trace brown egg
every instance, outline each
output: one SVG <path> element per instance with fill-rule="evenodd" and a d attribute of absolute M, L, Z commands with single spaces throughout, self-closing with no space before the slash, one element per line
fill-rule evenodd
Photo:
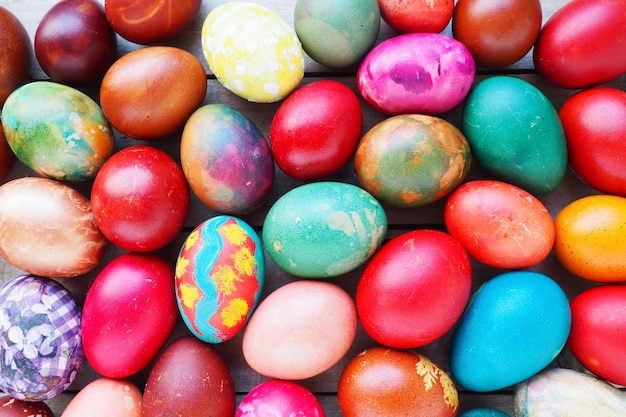
<path fill-rule="evenodd" d="M 131 382 L 121 379 L 111 379 L 102 377 L 92 381 L 79 391 L 71 400 L 61 415 L 61 417 L 109 417 L 113 416 L 134 417 L 142 417 L 142 396 L 140 390 Z"/>
<path fill-rule="evenodd" d="M 189 335 L 180 337 L 167 346 L 158 358 L 150 372 L 145 386 L 143 404 L 143 417 L 195 416 L 230 417 L 234 415 L 235 407 L 235 393 L 234 384 L 229 369 L 216 348 L 199 340 L 193 336 Z"/>
<path fill-rule="evenodd" d="M 87 272 L 96 266 L 105 254 L 106 240 L 96 225 L 89 200 L 73 188 L 55 180 L 38 177 L 22 177 L 8 182 L 0 186 L 0 255 L 13 266 L 31 274 L 53 278 L 71 278 Z"/>
<path fill-rule="evenodd" d="M 16 399 L 8 395 L 0 395 L 0 417 L 54 417 L 53 411 L 50 408 L 44 401 L 24 401 Z"/>
<path fill-rule="evenodd" d="M 452 380 L 445 371 L 427 357 L 408 350 L 398 350 L 381 347 L 374 347 L 364 351 L 351 360 L 344 369 L 340 377 L 337 392 L 340 409 L 345 417 L 377 417 L 381 416 L 432 417 L 453 417 L 457 415 L 458 407 L 458 392 Z"/>
<path fill-rule="evenodd" d="M 16 16 L 10 11 L 0 5 L 0 109 L 1 109 L 8 95 L 15 89 L 31 80 L 31 76 L 30 72 L 34 54 L 32 44 L 30 38 L 26 29 Z"/>
<path fill-rule="evenodd" d="M 172 134 L 182 127 L 190 115 L 197 109 L 204 99 L 207 87 L 206 74 L 203 65 L 194 55 L 180 48 L 165 46 L 151 46 L 135 50 L 121 57 L 108 69 L 102 81 L 100 91 L 100 102 L 102 110 L 112 126 L 121 133 L 133 138 L 145 140 L 162 138 Z"/>
<path fill-rule="evenodd" d="M 0 124 L 0 180 L 6 176 L 11 170 L 15 159 L 14 154 L 7 142 L 3 130 L 1 121 Z"/>
<path fill-rule="evenodd" d="M 518 61 L 528 53 L 536 41 L 540 31 L 542 22 L 542 12 L 540 0 L 458 0 L 452 19 L 452 27 L 453 37 L 463 43 L 473 55 L 477 65 L 487 67 L 503 67 L 508 66 Z"/>

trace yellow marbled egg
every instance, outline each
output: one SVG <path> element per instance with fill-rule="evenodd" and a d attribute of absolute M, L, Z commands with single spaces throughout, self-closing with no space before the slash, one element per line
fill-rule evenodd
<path fill-rule="evenodd" d="M 205 18 L 202 29 L 202 46 L 204 55 L 211 70 L 224 87 L 241 97 L 253 102 L 269 103 L 277 101 L 285 97 L 297 87 L 304 75 L 304 51 L 295 31 L 279 14 L 263 6 L 248 2 L 229 2 L 216 7 Z"/>

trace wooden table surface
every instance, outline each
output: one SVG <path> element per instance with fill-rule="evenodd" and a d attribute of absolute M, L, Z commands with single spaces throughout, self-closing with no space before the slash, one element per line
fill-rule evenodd
<path fill-rule="evenodd" d="M 205 17 L 215 6 L 226 1 L 204 0 L 200 11 L 189 28 L 169 43 L 192 52 L 203 62 L 207 70 L 208 88 L 205 103 L 219 102 L 234 107 L 252 120 L 267 138 L 272 117 L 280 103 L 268 104 L 250 103 L 225 90 L 210 72 L 201 51 L 200 30 Z M 316 394 L 325 409 L 327 416 L 341 416 L 336 396 L 338 377 L 348 361 L 363 349 L 375 345 L 360 327 L 355 342 L 348 353 L 337 365 L 320 375 L 300 382 Z M 424 207 L 408 209 L 401 209 L 385 206 L 389 222 L 388 239 L 406 231 L 429 227 L 443 228 L 443 200 Z M 510 67 L 497 71 L 478 68 L 477 82 L 487 77 L 503 73 L 520 77 L 536 86 L 549 97 L 557 109 L 575 91 L 556 88 L 540 78 L 533 70 L 532 56 L 528 53 L 523 59 Z M 266 378 L 256 373 L 245 363 L 240 348 L 241 336 L 217 346 L 230 367 L 239 399 L 247 392 Z M 569 170 L 563 184 L 553 192 L 539 198 L 554 216 L 568 203 L 581 196 L 599 193 L 581 181 Z M 0 0 L 0 4 L 15 14 L 27 28 L 32 40 L 38 24 L 45 12 L 54 4 L 55 0 Z M 480 406 L 494 407 L 513 415 L 512 393 L 511 389 L 480 394 L 460 390 L 460 411 Z M 559 283 L 570 297 L 592 285 L 572 276 L 551 256 L 532 269 L 549 275 Z M 197 198 L 193 197 L 186 227 L 178 238 L 158 252 L 174 263 L 182 241 L 195 226 L 216 214 L 201 204 Z M 356 91 L 355 67 L 340 71 L 327 69 L 307 57 L 305 76 L 302 84 L 323 78 L 339 80 Z M 260 210 L 243 218 L 259 232 L 269 205 L 287 191 L 302 183 L 286 176 L 277 168 L 273 190 L 267 204 Z M 58 416 L 77 390 L 99 376 L 87 363 L 68 391 L 47 401 Z M 415 350 L 426 355 L 445 369 L 449 369 L 447 356 L 450 340 L 450 332 L 439 340 Z M 87 289 L 102 265 L 86 275 L 62 281 L 73 293 L 79 303 L 83 302 Z M 282 271 L 266 256 L 268 265 L 264 295 L 295 278 Z M 256 0 L 281 14 L 288 23 L 293 24 L 293 7 L 296 0 Z M 474 275 L 474 289 L 487 279 L 501 272 L 473 261 Z M 362 267 L 355 271 L 330 280 L 340 285 L 353 295 Z M 386 117 L 362 102 L 364 118 L 363 133 Z M 554 365 L 583 370 L 581 366 L 566 349 L 554 360 Z M 542 0 L 543 22 L 569 0 Z M 165 150 L 178 159 L 178 138 L 168 138 L 150 144 Z M 0 284 L 23 272 L 0 259 Z M 331 179 L 357 184 L 352 165 L 348 164 L 341 172 Z M 35 174 L 17 161 L 12 171 L 2 182 L 15 178 Z M 459 127 L 461 120 L 461 106 L 441 116 Z M 122 55 L 141 46 L 118 38 L 118 54 Z M 116 149 L 141 142 L 123 136 L 116 132 Z M 147 369 L 129 379 L 142 388 L 149 373 Z M 103 264 L 121 254 L 122 250 L 110 244 Z M 467 180 L 488 177 L 475 163 Z M 383 21 L 378 42 L 395 34 Z M 189 333 L 180 319 L 172 338 Z M 33 79 L 48 79 L 36 62 L 33 71 Z M 608 84 L 626 90 L 626 80 L 623 76 Z M 89 197 L 89 184 L 75 185 L 80 191 Z M 443 33 L 452 35 L 449 25 Z M 97 100 L 97 92 L 92 92 L 91 96 Z"/>

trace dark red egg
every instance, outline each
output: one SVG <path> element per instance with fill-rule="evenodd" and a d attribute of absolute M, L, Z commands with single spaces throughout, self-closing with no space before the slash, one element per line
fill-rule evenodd
<path fill-rule="evenodd" d="M 33 58 L 33 49 L 29 35 L 26 29 L 20 20 L 9 10 L 4 7 L 0 6 L 0 109 L 2 108 L 6 99 L 13 90 L 31 80 L 30 74 Z"/>
<path fill-rule="evenodd" d="M 0 124 L 0 179 L 5 178 L 11 170 L 15 159 L 14 154 L 7 142 L 4 134 L 1 121 Z"/>
<path fill-rule="evenodd" d="M 25 401 L 16 399 L 8 395 L 0 395 L 0 416 L 5 417 L 54 417 L 54 413 L 44 401 Z"/>

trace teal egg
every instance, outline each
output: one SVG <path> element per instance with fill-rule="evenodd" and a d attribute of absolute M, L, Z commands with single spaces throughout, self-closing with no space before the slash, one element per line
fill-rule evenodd
<path fill-rule="evenodd" d="M 106 160 L 110 157 L 114 149 L 114 139 L 113 132 L 99 105 L 92 99 L 80 91 L 66 85 L 45 81 L 35 81 L 18 88 L 7 98 L 2 113 L 2 124 L 7 142 L 19 160 L 41 176 L 62 181 L 81 181 L 92 179 Z"/>
<path fill-rule="evenodd" d="M 327 181 L 304 184 L 293 189 L 281 196 L 270 208 L 265 219 L 262 232 L 262 238 L 265 249 L 273 261 L 284 270 L 295 276 L 311 278 L 328 278 L 348 272 L 362 265 L 381 246 L 387 230 L 387 218 L 384 210 L 379 201 L 366 191 L 354 185 L 345 183 Z"/>
<path fill-rule="evenodd" d="M 294 27 L 297 35 L 305 51 L 313 59 L 319 63 L 331 67 L 338 68 L 350 66 L 360 61 L 375 44 L 379 32 L 381 21 L 380 9 L 377 0 L 297 0 L 294 9 Z"/>
<path fill-rule="evenodd" d="M 567 146 L 563 128 L 556 109 L 547 97 L 538 89 L 527 81 L 509 76 L 494 76 L 480 82 L 469 92 L 463 112 L 462 129 L 469 143 L 475 158 L 481 166 L 499 179 L 520 187 L 536 195 L 545 195 L 557 188 L 561 184 L 567 169 Z"/>
<path fill-rule="evenodd" d="M 548 276 L 537 272 L 517 270 L 500 274 L 483 284 L 472 298 L 459 322 L 451 342 L 450 367 L 453 378 L 459 385 L 476 392 L 489 392 L 512 386 L 538 373 L 553 361 L 565 345 L 571 325 L 571 314 L 567 296 L 558 284 Z"/>
<path fill-rule="evenodd" d="M 493 408 L 482 407 L 480 408 L 475 408 L 464 412 L 459 415 L 459 417 L 510 417 L 509 414 Z"/>

